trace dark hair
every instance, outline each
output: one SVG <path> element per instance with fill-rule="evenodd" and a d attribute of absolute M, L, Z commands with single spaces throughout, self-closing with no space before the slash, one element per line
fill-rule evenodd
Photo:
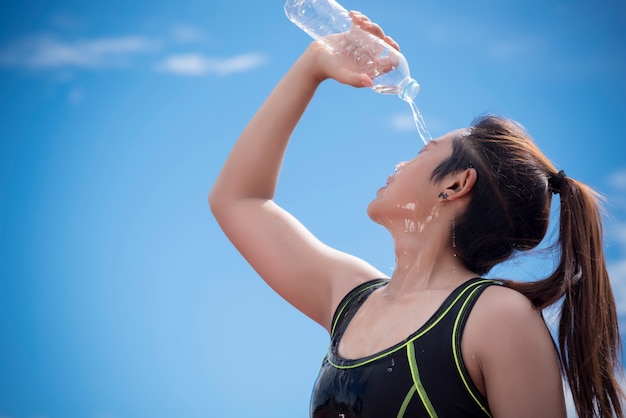
<path fill-rule="evenodd" d="M 468 206 L 455 222 L 456 253 L 469 269 L 483 276 L 495 265 L 510 258 L 515 252 L 534 249 L 543 239 L 548 229 L 552 192 L 560 194 L 559 264 L 549 277 L 535 282 L 504 281 L 506 285 L 526 295 L 537 309 L 542 309 L 563 299 L 558 335 L 560 364 L 570 386 L 579 417 L 623 415 L 622 403 L 623 393 L 615 376 L 621 347 L 616 308 L 602 247 L 602 221 L 598 194 L 584 184 L 565 176 L 547 159 L 520 125 L 508 119 L 489 115 L 475 120 L 468 133 L 454 139 L 452 155 L 433 171 L 432 180 L 439 181 L 448 174 L 471 168 L 476 169 L 477 177 Z"/>

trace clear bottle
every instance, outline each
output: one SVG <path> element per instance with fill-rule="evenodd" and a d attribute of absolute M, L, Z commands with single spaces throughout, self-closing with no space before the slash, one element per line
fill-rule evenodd
<path fill-rule="evenodd" d="M 335 53 L 348 57 L 353 70 L 367 74 L 373 81 L 373 90 L 385 94 L 396 94 L 402 99 L 411 103 L 419 91 L 419 84 L 411 78 L 408 63 L 403 55 L 380 38 L 353 25 L 349 12 L 334 0 L 286 0 L 284 8 L 288 18 L 299 27 L 313 38 Z"/>

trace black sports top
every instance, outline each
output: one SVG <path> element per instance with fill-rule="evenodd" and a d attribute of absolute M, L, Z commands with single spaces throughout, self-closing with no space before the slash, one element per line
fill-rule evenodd
<path fill-rule="evenodd" d="M 454 290 L 426 323 L 402 342 L 376 354 L 356 360 L 347 360 L 338 355 L 339 342 L 345 330 L 358 309 L 374 290 L 387 284 L 388 280 L 378 279 L 361 284 L 344 297 L 333 317 L 331 333 L 331 344 L 324 360 L 312 394 L 310 412 L 311 418 L 385 418 L 434 417 L 491 417 L 487 401 L 473 384 L 462 359 L 460 341 L 468 315 L 480 293 L 488 286 L 501 283 L 492 280 L 476 278 L 464 283 Z"/>

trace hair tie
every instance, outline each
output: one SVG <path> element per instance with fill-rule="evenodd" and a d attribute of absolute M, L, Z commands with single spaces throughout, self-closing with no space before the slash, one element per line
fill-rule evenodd
<path fill-rule="evenodd" d="M 560 194 L 563 180 L 566 176 L 565 171 L 561 170 L 555 175 L 553 175 L 549 177 L 548 182 L 548 186 L 550 191 L 555 194 Z"/>

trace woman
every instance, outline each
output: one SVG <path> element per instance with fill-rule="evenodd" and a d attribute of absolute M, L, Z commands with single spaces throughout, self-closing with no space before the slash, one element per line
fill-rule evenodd
<path fill-rule="evenodd" d="M 413 417 L 422 416 L 565 417 L 565 406 L 560 370 L 566 373 L 580 417 L 622 415 L 621 392 L 614 375 L 618 363 L 619 337 L 616 311 L 602 251 L 601 220 L 595 195 L 589 188 L 557 171 L 516 123 L 492 116 L 479 119 L 471 128 L 455 131 L 431 142 L 411 161 L 402 163 L 367 208 L 371 219 L 387 228 L 393 237 L 397 263 L 391 279 L 364 261 L 324 245 L 273 200 L 282 159 L 291 134 L 320 83 L 329 78 L 354 87 L 371 87 L 371 77 L 351 71 L 349 64 L 314 41 L 283 78 L 241 134 L 208 197 L 213 212 L 227 236 L 261 276 L 276 292 L 328 331 L 332 342 L 314 389 L 311 404 L 312 417 Z M 537 247 L 547 231 L 552 193 L 561 195 L 560 262 L 552 276 L 534 283 L 486 280 L 479 277 L 515 252 Z M 563 298 L 558 350 L 541 316 L 541 310 Z M 352 11 L 353 23 L 398 48 L 397 44 L 364 16 Z"/>

